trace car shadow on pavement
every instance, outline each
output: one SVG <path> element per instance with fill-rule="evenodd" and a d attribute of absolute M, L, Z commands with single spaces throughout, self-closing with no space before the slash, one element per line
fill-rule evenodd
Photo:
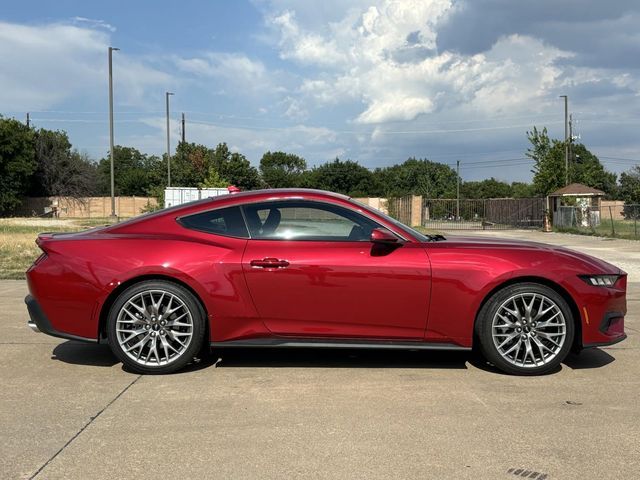
<path fill-rule="evenodd" d="M 282 349 L 260 348 L 217 348 L 201 361 L 203 367 L 214 365 L 218 368 L 248 367 L 263 368 L 294 368 L 298 367 L 311 368 L 427 368 L 450 369 L 466 369 L 468 360 L 471 355 L 469 352 L 441 351 L 423 351 L 371 349 L 328 349 L 308 348 Z"/>
<path fill-rule="evenodd" d="M 285 349 L 255 348 L 218 348 L 211 352 L 201 355 L 177 374 L 211 368 L 232 368 L 236 367 L 269 368 L 404 368 L 431 369 L 467 369 L 469 364 L 478 369 L 494 373 L 502 373 L 475 352 L 445 351 L 426 351 L 367 349 L 327 349 L 307 348 Z M 119 363 L 118 359 L 113 355 L 108 345 L 67 341 L 55 346 L 51 359 L 71 364 L 101 367 L 111 367 Z M 590 369 L 601 368 L 615 361 L 614 357 L 599 348 L 585 350 L 579 354 L 571 354 L 564 360 L 564 366 L 573 369 Z M 550 374 L 560 372 L 561 367 Z"/>
<path fill-rule="evenodd" d="M 571 353 L 567 356 L 560 366 L 545 375 L 552 375 L 560 372 L 563 368 L 567 367 L 572 370 L 587 369 L 594 369 L 603 367 L 615 361 L 615 358 L 608 353 L 598 348 L 584 349 L 580 354 Z M 487 361 L 479 355 L 475 354 L 470 359 L 470 363 L 477 368 L 489 372 L 504 375 L 510 375 L 497 369 L 494 365 Z"/>
<path fill-rule="evenodd" d="M 53 351 L 51 358 L 60 361 L 71 364 L 104 367 L 111 367 L 120 362 L 112 353 L 108 345 L 104 344 L 97 344 L 72 341 L 66 341 L 56 346 Z"/>
<path fill-rule="evenodd" d="M 591 348 L 583 350 L 580 354 L 570 354 L 563 363 L 568 367 L 572 369 L 594 369 L 603 367 L 615 361 L 615 358 L 607 352 L 598 348 Z"/>

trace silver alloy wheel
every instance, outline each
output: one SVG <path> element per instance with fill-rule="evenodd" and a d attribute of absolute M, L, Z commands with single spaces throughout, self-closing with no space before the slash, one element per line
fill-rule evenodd
<path fill-rule="evenodd" d="M 539 367 L 548 363 L 558 355 L 564 344 L 567 332 L 566 320 L 559 306 L 547 296 L 537 293 L 524 293 L 514 295 L 501 304 L 492 320 L 492 336 L 495 347 L 503 359 L 518 367 L 531 368 Z"/>
<path fill-rule="evenodd" d="M 191 343 L 194 331 L 194 326 L 192 314 L 186 305 L 177 295 L 164 290 L 154 289 L 144 291 L 133 296 L 125 303 L 118 313 L 116 324 L 117 341 L 123 352 L 138 364 L 148 366 L 160 366 L 172 363 L 183 355 Z"/>

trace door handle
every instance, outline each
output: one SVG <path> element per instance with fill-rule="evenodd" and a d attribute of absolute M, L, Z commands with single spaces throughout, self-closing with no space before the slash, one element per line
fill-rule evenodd
<path fill-rule="evenodd" d="M 290 265 L 288 261 L 270 257 L 268 257 L 261 260 L 258 259 L 249 261 L 252 267 L 271 268 L 285 268 Z"/>

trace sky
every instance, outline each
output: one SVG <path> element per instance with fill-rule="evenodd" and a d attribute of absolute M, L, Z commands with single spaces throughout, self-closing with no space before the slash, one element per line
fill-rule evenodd
<path fill-rule="evenodd" d="M 324 0 L 320 2 L 284 0 L 221 1 L 167 1 L 151 0 L 95 2 L 65 0 L 17 2 L 2 1 L 0 12 L 0 115 L 24 120 L 29 111 L 34 126 L 67 131 L 73 146 L 97 159 L 107 156 L 109 141 L 108 118 L 107 47 L 119 47 L 113 58 L 115 142 L 155 155 L 166 151 L 165 91 L 171 91 L 171 141 L 173 149 L 180 138 L 179 115 L 186 113 L 186 140 L 212 146 L 224 141 L 257 166 L 263 152 L 281 150 L 303 156 L 311 167 L 338 158 L 354 160 L 371 169 L 417 157 L 454 165 L 460 160 L 462 178 L 469 181 L 492 177 L 507 181 L 531 181 L 531 161 L 525 157 L 528 129 L 546 126 L 554 139 L 564 137 L 564 105 L 560 95 L 568 95 L 574 133 L 612 172 L 623 172 L 640 162 L 640 2 L 633 0 L 539 0 L 532 2 L 505 0 Z"/>

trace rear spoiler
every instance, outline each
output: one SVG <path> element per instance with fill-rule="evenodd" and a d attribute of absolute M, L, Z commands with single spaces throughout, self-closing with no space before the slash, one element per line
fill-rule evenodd
<path fill-rule="evenodd" d="M 57 233 L 53 232 L 46 232 L 38 234 L 38 235 L 35 241 L 36 245 L 44 252 L 47 253 L 47 250 L 46 245 L 52 238 L 56 236 Z"/>
<path fill-rule="evenodd" d="M 42 250 L 46 253 L 48 253 L 47 244 L 57 237 L 61 237 L 72 236 L 79 232 L 45 232 L 38 235 L 35 241 L 36 245 Z"/>

